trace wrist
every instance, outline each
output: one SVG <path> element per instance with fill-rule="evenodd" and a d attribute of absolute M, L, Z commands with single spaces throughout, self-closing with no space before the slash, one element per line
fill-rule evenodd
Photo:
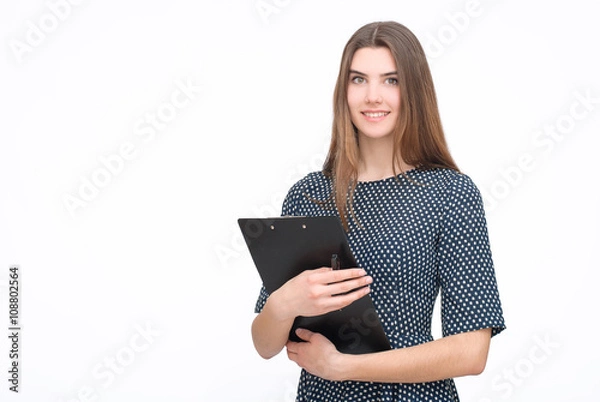
<path fill-rule="evenodd" d="M 283 322 L 295 319 L 295 318 L 286 308 L 285 303 L 282 303 L 279 291 L 274 291 L 267 300 L 265 305 L 265 309 L 269 311 L 274 320 Z"/>
<path fill-rule="evenodd" d="M 355 368 L 359 359 L 360 359 L 360 355 L 356 355 L 339 353 L 337 358 L 333 366 L 336 371 L 334 375 L 336 381 L 347 381 L 355 379 Z"/>

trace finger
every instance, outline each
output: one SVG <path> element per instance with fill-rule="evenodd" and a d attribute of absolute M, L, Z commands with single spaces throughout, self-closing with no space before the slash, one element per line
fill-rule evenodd
<path fill-rule="evenodd" d="M 289 355 L 291 353 L 296 354 L 297 352 L 298 342 L 289 341 L 289 339 L 287 343 L 286 344 L 286 348 Z"/>
<path fill-rule="evenodd" d="M 287 353 L 288 359 L 295 362 L 297 361 L 297 354 L 293 352 L 291 352 L 288 348 Z"/>
<path fill-rule="evenodd" d="M 370 287 L 366 287 L 360 288 L 344 294 L 339 294 L 328 298 L 328 306 L 327 310 L 332 311 L 341 309 L 349 305 L 355 301 L 361 298 L 370 293 Z"/>
<path fill-rule="evenodd" d="M 328 285 L 334 283 L 342 282 L 366 276 L 366 271 L 361 268 L 352 268 L 340 270 L 332 270 L 331 268 L 324 267 L 317 269 L 304 271 L 301 275 L 306 275 L 307 282 L 311 285 Z"/>
<path fill-rule="evenodd" d="M 333 283 L 345 281 L 351 279 L 363 277 L 367 274 L 365 270 L 361 268 L 347 268 L 349 269 L 334 270 L 326 271 L 322 273 L 325 281 L 329 283 Z"/>
<path fill-rule="evenodd" d="M 368 276 L 364 276 L 359 278 L 347 280 L 342 282 L 338 282 L 333 284 L 329 284 L 327 289 L 331 295 L 337 295 L 347 293 L 354 290 L 370 285 L 373 281 L 372 277 Z"/>
<path fill-rule="evenodd" d="M 355 301 L 369 294 L 371 290 L 369 286 L 361 287 L 345 293 L 336 293 L 330 291 L 330 286 L 324 287 L 325 292 L 321 292 L 324 297 L 320 297 L 318 301 L 319 309 L 318 315 L 325 314 L 332 311 L 339 310 L 349 305 Z"/>
<path fill-rule="evenodd" d="M 303 272 L 305 273 L 308 274 L 325 274 L 334 270 L 330 267 L 322 267 L 320 268 L 315 269 L 311 270 L 307 270 Z"/>
<path fill-rule="evenodd" d="M 301 339 L 307 342 L 310 342 L 310 340 L 315 333 L 307 329 L 301 328 L 299 328 L 295 330 L 297 336 Z"/>
<path fill-rule="evenodd" d="M 299 366 L 300 366 L 299 359 L 297 354 L 288 354 L 288 359 L 294 362 L 295 363 Z"/>

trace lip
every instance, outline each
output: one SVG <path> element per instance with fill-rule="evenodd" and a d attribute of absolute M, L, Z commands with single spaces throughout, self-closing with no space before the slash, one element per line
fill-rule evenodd
<path fill-rule="evenodd" d="M 383 120 L 391 113 L 390 111 L 382 110 L 364 110 L 360 112 L 368 122 L 378 122 Z"/>

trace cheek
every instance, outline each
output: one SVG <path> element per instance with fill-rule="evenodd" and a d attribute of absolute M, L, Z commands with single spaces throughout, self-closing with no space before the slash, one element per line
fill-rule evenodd
<path fill-rule="evenodd" d="M 395 102 L 394 105 L 396 108 L 400 109 L 401 104 L 402 102 L 402 98 L 399 89 L 397 89 L 394 93 L 393 101 Z"/>
<path fill-rule="evenodd" d="M 360 92 L 357 88 L 353 87 L 349 87 L 347 91 L 347 101 L 349 106 L 351 110 L 360 105 L 361 101 L 361 96 Z"/>
<path fill-rule="evenodd" d="M 400 92 L 398 88 L 393 88 L 395 89 L 390 89 L 386 97 L 388 105 L 393 108 L 399 109 L 401 104 L 401 97 Z"/>

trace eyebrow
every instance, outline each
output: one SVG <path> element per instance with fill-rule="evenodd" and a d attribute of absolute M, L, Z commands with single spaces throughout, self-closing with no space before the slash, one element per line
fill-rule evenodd
<path fill-rule="evenodd" d="M 397 71 L 394 71 L 386 73 L 379 75 L 382 77 L 386 77 L 396 75 L 398 75 Z M 356 70 L 352 70 L 352 69 L 348 72 L 351 74 L 355 74 L 363 76 L 367 76 L 367 74 L 361 72 Z"/>

